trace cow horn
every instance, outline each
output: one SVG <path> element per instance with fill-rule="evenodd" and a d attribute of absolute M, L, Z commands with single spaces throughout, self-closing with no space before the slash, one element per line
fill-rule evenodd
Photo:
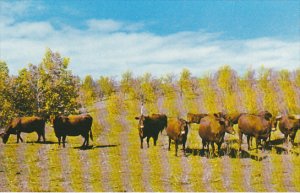
<path fill-rule="evenodd" d="M 282 117 L 282 115 L 278 115 L 277 117 L 276 115 L 276 120 L 279 119 L 283 118 Z"/>

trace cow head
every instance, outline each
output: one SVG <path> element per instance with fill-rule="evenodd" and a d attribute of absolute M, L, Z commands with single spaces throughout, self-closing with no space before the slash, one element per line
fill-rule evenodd
<path fill-rule="evenodd" d="M 228 134 L 233 134 L 234 136 L 235 132 L 233 128 L 233 123 L 228 119 L 230 118 L 226 118 L 226 116 L 220 113 L 216 114 L 214 114 L 214 115 L 216 119 L 223 128 L 224 128 L 225 132 L 230 133 Z"/>
<path fill-rule="evenodd" d="M 144 122 L 146 118 L 147 117 L 142 114 L 141 116 L 137 117 L 134 118 L 137 120 L 139 120 L 138 124 L 138 128 L 140 136 L 144 136 L 143 135 Z"/>
<path fill-rule="evenodd" d="M 9 130 L 10 126 L 9 125 L 6 129 L 2 129 L 0 133 L 0 137 L 2 138 L 4 144 L 6 144 L 9 138 L 10 134 L 11 133 L 7 132 Z"/>
<path fill-rule="evenodd" d="M 189 123 L 183 119 L 179 119 L 180 123 L 180 132 L 178 137 L 181 142 L 182 138 L 187 136 L 188 132 Z"/>

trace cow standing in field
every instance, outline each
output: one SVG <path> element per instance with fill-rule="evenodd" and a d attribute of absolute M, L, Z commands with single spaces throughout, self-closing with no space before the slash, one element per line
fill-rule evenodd
<path fill-rule="evenodd" d="M 93 120 L 93 118 L 88 114 L 82 114 L 84 115 L 79 115 L 59 116 L 55 117 L 52 121 L 54 129 L 55 134 L 58 139 L 59 145 L 60 145 L 62 139 L 63 147 L 65 147 L 65 144 L 66 136 L 76 136 L 80 135 L 84 137 L 84 141 L 82 145 L 82 147 L 88 147 L 89 145 L 89 136 L 93 141 L 93 137 L 91 128 Z"/>
<path fill-rule="evenodd" d="M 211 144 L 212 150 L 214 155 L 214 144 L 215 142 L 218 146 L 218 152 L 220 155 L 220 150 L 221 146 L 224 141 L 224 137 L 225 133 L 226 132 L 230 134 L 234 134 L 235 133 L 229 120 L 227 120 L 223 114 L 221 113 L 217 114 L 209 115 L 201 119 L 198 132 L 200 137 L 202 138 L 202 142 L 203 146 L 202 145 L 203 150 L 207 143 L 208 147 L 208 152 L 209 150 L 209 144 Z"/>
<path fill-rule="evenodd" d="M 166 130 L 166 132 L 169 137 L 169 143 L 168 150 L 170 150 L 171 139 L 172 140 L 174 140 L 175 144 L 175 156 L 177 156 L 178 146 L 179 143 L 182 143 L 183 147 L 184 155 L 186 155 L 185 149 L 185 145 L 187 140 L 188 130 L 188 122 L 183 119 L 176 118 L 172 118 L 168 120 L 168 124 Z"/>
<path fill-rule="evenodd" d="M 38 138 L 37 142 L 40 142 L 41 135 L 43 138 L 44 143 L 45 141 L 45 121 L 43 118 L 39 117 L 17 117 L 19 118 L 14 118 L 11 122 L 7 127 L 4 132 L 0 134 L 3 140 L 3 143 L 7 143 L 8 140 L 11 133 L 12 134 L 17 135 L 17 142 L 18 144 L 20 139 L 21 141 L 22 143 L 23 141 L 23 139 L 21 137 L 21 132 L 28 133 L 37 132 L 38 136 Z"/>
<path fill-rule="evenodd" d="M 154 142 L 154 146 L 156 146 L 156 144 L 158 137 L 159 132 L 163 132 L 162 131 L 167 125 L 167 116 L 165 115 L 157 116 L 159 115 L 155 114 L 151 116 L 146 116 L 142 114 L 141 116 L 137 117 L 134 118 L 137 120 L 139 120 L 138 127 L 139 134 L 141 143 L 140 147 L 143 148 L 143 139 L 147 137 L 147 146 L 149 149 L 149 142 L 150 138 L 153 138 Z"/>
<path fill-rule="evenodd" d="M 209 114 L 200 113 L 202 114 L 187 113 L 187 121 L 190 125 L 190 123 L 194 123 L 199 124 L 201 119 L 208 115 Z"/>
<path fill-rule="evenodd" d="M 272 118 L 272 114 L 267 111 L 265 111 L 258 114 L 259 115 L 245 114 L 241 115 L 241 116 L 238 121 L 239 133 L 239 138 L 240 150 L 241 148 L 242 140 L 242 136 L 243 134 L 247 135 L 248 150 L 249 149 L 250 151 L 250 141 L 251 137 L 255 137 L 256 141 L 256 152 L 258 152 L 258 145 L 260 141 L 260 140 L 264 140 L 265 143 L 264 146 L 265 149 L 267 139 L 269 138 L 270 140 L 271 131 L 273 130 L 271 129 L 275 127 L 275 122 Z"/>
<path fill-rule="evenodd" d="M 278 123 L 279 129 L 284 135 L 285 141 L 287 144 L 288 146 L 288 136 L 293 146 L 294 144 L 294 140 L 297 132 L 300 127 L 300 115 L 281 115 L 276 117 L 276 125 L 275 123 L 276 127 Z"/>

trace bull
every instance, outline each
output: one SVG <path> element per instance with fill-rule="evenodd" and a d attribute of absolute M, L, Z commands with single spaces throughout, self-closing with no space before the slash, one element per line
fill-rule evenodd
<path fill-rule="evenodd" d="M 170 148 L 171 140 L 174 140 L 175 144 L 175 156 L 177 156 L 178 146 L 179 143 L 182 143 L 184 155 L 186 155 L 185 149 L 185 145 L 187 140 L 188 130 L 188 122 L 183 119 L 176 118 L 172 118 L 168 120 L 168 126 L 167 124 L 166 132 L 169 138 L 169 144 L 168 149 L 170 152 Z"/>
<path fill-rule="evenodd" d="M 14 118 L 9 124 L 3 133 L 0 134 L 3 140 L 3 143 L 7 143 L 8 140 L 10 135 L 12 134 L 17 135 L 17 142 L 18 144 L 20 139 L 22 143 L 23 141 L 23 140 L 21 136 L 21 132 L 28 133 L 36 132 L 38 135 L 37 143 L 38 142 L 40 142 L 41 137 L 43 138 L 43 142 L 45 142 L 45 121 L 43 118 L 34 116 L 32 117 L 22 117 Z"/>
<path fill-rule="evenodd" d="M 300 116 L 298 115 L 281 115 L 276 117 L 276 121 L 275 125 L 277 126 L 278 124 L 279 129 L 284 135 L 285 142 L 288 144 L 288 136 L 293 146 L 294 144 L 294 140 L 297 132 L 300 127 Z"/>
<path fill-rule="evenodd" d="M 62 140 L 63 146 L 64 148 L 65 146 L 66 136 L 77 136 L 82 135 L 80 136 L 84 137 L 84 141 L 81 147 L 88 147 L 89 145 L 89 136 L 93 141 L 93 137 L 91 128 L 93 120 L 93 118 L 88 114 L 81 114 L 83 115 L 78 115 L 60 116 L 56 116 L 52 121 L 55 134 L 58 139 L 59 146 Z"/>
<path fill-rule="evenodd" d="M 264 140 L 264 150 L 266 147 L 266 142 L 269 137 L 270 140 L 272 128 L 276 127 L 275 126 L 275 122 L 272 117 L 271 113 L 267 111 L 262 111 L 264 112 L 261 112 L 257 115 L 249 114 L 245 114 L 241 115 L 238 121 L 239 135 L 239 141 L 240 149 L 241 151 L 241 147 L 243 134 L 247 135 L 248 150 L 249 149 L 250 151 L 250 142 L 252 136 L 256 139 L 256 152 L 258 152 L 258 145 L 260 141 L 260 140 Z"/>
<path fill-rule="evenodd" d="M 147 138 L 147 146 L 149 149 L 149 142 L 150 138 L 153 138 L 154 144 L 155 147 L 158 137 L 159 132 L 163 132 L 162 131 L 166 126 L 167 128 L 167 117 L 166 115 L 162 115 L 154 114 L 151 116 L 146 116 L 142 114 L 141 116 L 137 117 L 134 118 L 139 121 L 138 124 L 138 128 L 140 140 L 141 143 L 140 148 L 143 149 L 143 139 L 146 138 Z"/>
<path fill-rule="evenodd" d="M 200 137 L 202 138 L 202 142 L 203 146 L 202 145 L 203 150 L 207 143 L 208 149 L 209 152 L 209 144 L 211 144 L 212 150 L 214 155 L 214 143 L 216 143 L 218 147 L 218 152 L 220 155 L 220 150 L 221 146 L 224 141 L 225 132 L 230 133 L 228 134 L 233 134 L 235 133 L 232 126 L 231 122 L 221 113 L 217 114 L 216 113 L 212 115 L 211 114 L 201 119 L 198 132 Z"/>

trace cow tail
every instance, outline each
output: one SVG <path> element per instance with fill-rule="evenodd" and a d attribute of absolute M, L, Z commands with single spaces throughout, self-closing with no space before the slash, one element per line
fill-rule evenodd
<path fill-rule="evenodd" d="M 93 142 L 93 137 L 92 130 L 90 130 L 90 137 Z"/>

